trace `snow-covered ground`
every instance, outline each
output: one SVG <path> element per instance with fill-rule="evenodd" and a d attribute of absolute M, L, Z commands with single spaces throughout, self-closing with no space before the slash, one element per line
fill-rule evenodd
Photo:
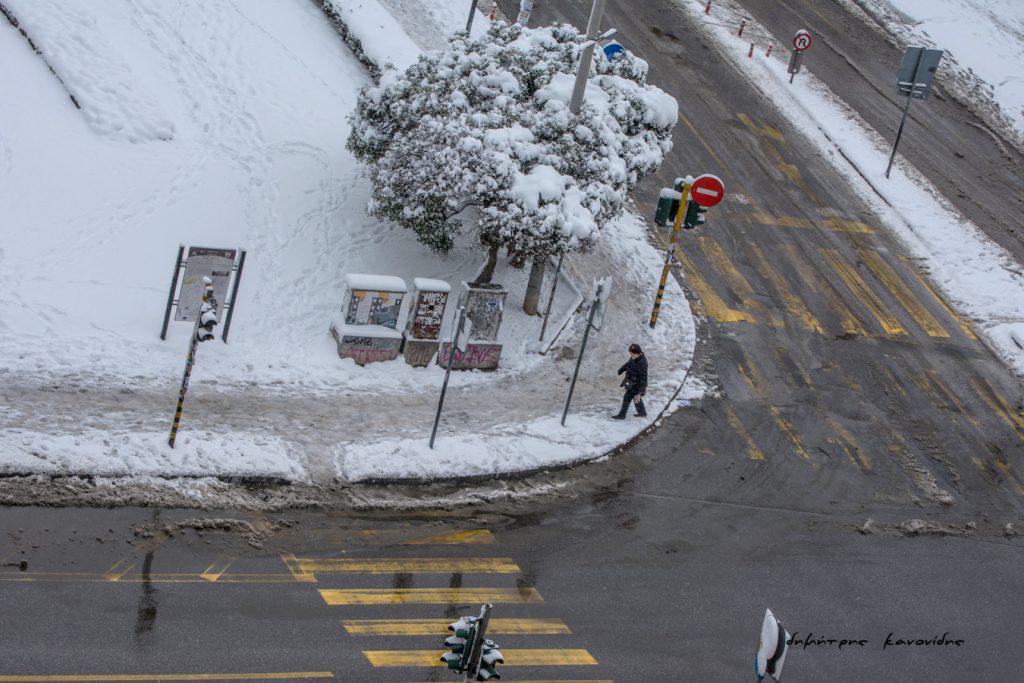
<path fill-rule="evenodd" d="M 852 11 L 864 11 L 882 27 L 900 47 L 915 44 L 946 50 L 938 77 L 960 100 L 980 114 L 990 125 L 1009 132 L 1018 145 L 1024 148 L 1024 3 L 1019 0 L 836 0 Z"/>
<path fill-rule="evenodd" d="M 469 475 L 547 465 L 603 454 L 644 429 L 651 420 L 612 425 L 602 419 L 618 400 L 614 371 L 623 360 L 624 338 L 645 344 L 655 370 L 649 398 L 659 408 L 670 403 L 689 364 L 694 342 L 693 322 L 681 291 L 673 282 L 657 332 L 642 324 L 661 259 L 638 220 L 628 215 L 613 225 L 594 256 L 568 260 L 568 271 L 586 291 L 593 275 L 616 274 L 616 289 L 606 331 L 592 336 L 569 429 L 552 437 L 551 416 L 558 414 L 581 328 L 580 314 L 546 357 L 533 350 L 541 321 L 520 312 L 526 274 L 501 264 L 494 279 L 511 290 L 502 328 L 502 368 L 496 373 L 455 373 L 438 452 L 421 453 L 443 371 L 436 367 L 413 369 L 400 360 L 361 368 L 339 359 L 327 325 L 340 306 L 345 273 L 356 272 L 443 279 L 455 285 L 475 275 L 483 255 L 470 244 L 441 257 L 419 244 L 410 233 L 365 215 L 369 186 L 346 149 L 347 115 L 369 77 L 315 3 L 304 0 L 248 0 L 96 3 L 85 0 L 4 0 L 47 61 L 7 22 L 0 22 L 5 97 L 0 98 L 0 201 L 5 211 L 0 237 L 0 471 L 145 476 L 255 475 L 309 480 L 451 475 L 451 454 L 469 453 L 461 462 Z M 166 449 L 162 438 L 173 411 L 191 324 L 173 322 L 166 342 L 157 338 L 178 243 L 249 250 L 228 345 L 217 340 L 200 346 L 177 451 Z M 406 60 L 412 40 L 376 0 L 334 3 L 356 12 L 369 51 L 404 50 Z M 464 27 L 463 3 L 450 0 L 421 13 L 420 30 L 433 37 Z M 578 301 L 571 287 L 559 286 L 554 318 L 570 315 Z M 388 6 L 409 6 L 412 0 L 381 0 Z"/>
<path fill-rule="evenodd" d="M 918 261 L 953 307 L 974 321 L 974 327 L 1020 376 L 1024 376 L 1024 277 L 1013 257 L 957 212 L 942 194 L 922 175 L 899 156 L 888 180 L 884 176 L 891 144 L 811 73 L 803 71 L 791 86 L 788 82 L 786 51 L 780 51 L 770 58 L 747 59 L 749 44 L 724 27 L 709 21 L 703 11 L 705 4 L 696 0 L 676 0 L 718 45 L 722 54 L 748 76 L 749 82 L 811 140 L 882 219 L 904 247 L 906 255 Z M 753 25 L 753 29 L 767 33 L 763 26 Z"/>

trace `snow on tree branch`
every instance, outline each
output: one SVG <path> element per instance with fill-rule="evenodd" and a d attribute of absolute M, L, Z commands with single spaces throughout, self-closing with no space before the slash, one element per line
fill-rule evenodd
<path fill-rule="evenodd" d="M 641 177 L 657 169 L 671 146 L 671 131 L 677 120 L 676 100 L 646 81 L 647 63 L 627 52 L 612 62 L 595 59 L 581 112 L 573 116 L 568 106 L 583 36 L 568 24 L 535 29 L 498 22 L 479 40 L 457 35 L 446 50 L 426 54 L 404 72 L 386 71 L 377 87 L 364 89 L 351 117 L 352 131 L 346 145 L 367 168 L 373 189 L 369 212 L 415 231 L 420 241 L 439 251 L 448 251 L 466 224 L 472 226 L 481 244 L 506 247 L 522 260 L 585 250 L 593 243 L 600 228 L 622 212 L 625 198 Z"/>

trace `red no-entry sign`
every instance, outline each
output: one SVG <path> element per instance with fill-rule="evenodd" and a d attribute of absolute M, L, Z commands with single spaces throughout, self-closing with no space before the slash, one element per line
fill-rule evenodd
<path fill-rule="evenodd" d="M 702 207 L 709 208 L 719 203 L 724 197 L 724 184 L 717 176 L 709 174 L 703 174 L 694 180 L 691 187 L 691 196 L 693 201 Z"/>
<path fill-rule="evenodd" d="M 793 46 L 796 51 L 803 51 L 807 49 L 811 46 L 812 40 L 810 33 L 805 30 L 800 30 L 794 35 L 793 42 Z"/>

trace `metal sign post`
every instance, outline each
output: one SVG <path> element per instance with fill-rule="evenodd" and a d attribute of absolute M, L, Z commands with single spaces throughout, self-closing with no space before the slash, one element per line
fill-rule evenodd
<path fill-rule="evenodd" d="M 594 320 L 599 308 L 602 306 L 602 293 L 605 286 L 605 281 L 601 280 L 597 282 L 594 296 L 592 299 L 586 327 L 569 389 L 565 403 L 561 420 L 561 425 L 564 427 L 569 408 L 577 380 L 582 360 L 584 355 L 590 332 L 594 324 Z"/>
<path fill-rule="evenodd" d="M 654 304 L 649 322 L 651 329 L 655 328 L 660 310 L 674 253 L 677 236 L 680 230 L 693 178 L 690 176 L 686 176 L 681 193 L 680 207 L 677 212 L 670 239 L 666 252 L 665 260 Z"/>
<path fill-rule="evenodd" d="M 539 341 L 543 342 L 546 329 L 549 319 L 556 291 L 559 276 L 564 260 L 564 253 L 559 258 L 554 275 L 549 297 L 545 309 L 544 318 L 540 334 Z"/>
<path fill-rule="evenodd" d="M 433 449 L 437 431 L 455 354 L 462 340 L 461 339 L 466 318 L 466 301 L 460 301 L 458 312 L 458 321 L 456 327 L 455 334 L 450 341 L 449 351 L 443 383 L 435 416 L 429 443 L 429 447 Z"/>
<path fill-rule="evenodd" d="M 175 414 L 173 419 L 168 441 L 169 447 L 174 448 L 176 437 L 179 427 L 186 393 L 188 389 L 191 373 L 195 360 L 197 346 L 200 341 L 200 326 L 206 313 L 212 310 L 214 317 L 216 313 L 217 304 L 214 294 L 213 281 L 209 278 L 204 278 L 203 285 L 203 291 L 199 313 L 195 317 L 195 322 L 189 345 L 182 381 L 179 392 Z"/>
<path fill-rule="evenodd" d="M 221 340 L 226 343 L 231 324 L 247 253 L 244 248 L 227 249 L 190 246 L 186 256 L 184 244 L 180 244 L 168 294 L 160 336 L 161 340 L 165 340 L 173 306 L 177 306 L 175 321 L 192 321 L 198 313 L 197 302 L 201 302 L 204 278 L 209 278 L 213 282 L 215 300 L 222 301 L 221 308 L 227 314 Z M 178 284 L 182 269 L 185 273 L 178 293 Z M 235 278 L 231 283 L 232 272 Z M 228 297 L 229 283 L 231 292 Z"/>
<path fill-rule="evenodd" d="M 471 3 L 469 15 L 466 27 L 466 31 L 467 35 L 470 34 L 475 14 L 477 8 L 478 0 L 471 0 Z"/>
<path fill-rule="evenodd" d="M 795 74 L 799 73 L 802 65 L 803 51 L 793 50 L 791 54 L 791 58 L 787 70 L 790 75 L 789 83 L 792 84 L 794 79 Z"/>
<path fill-rule="evenodd" d="M 573 91 L 570 100 L 570 112 L 578 114 L 584 98 L 585 86 L 589 75 L 594 47 L 598 34 L 606 0 L 593 0 L 592 8 L 586 31 L 587 36 L 590 42 L 583 49 L 581 53 Z"/>
<path fill-rule="evenodd" d="M 933 78 L 944 51 L 936 49 L 928 49 L 921 47 L 908 47 L 900 66 L 897 77 L 897 85 L 900 94 L 907 97 L 886 171 L 885 176 L 889 177 L 908 114 L 910 105 L 912 99 L 926 99 L 930 93 Z"/>

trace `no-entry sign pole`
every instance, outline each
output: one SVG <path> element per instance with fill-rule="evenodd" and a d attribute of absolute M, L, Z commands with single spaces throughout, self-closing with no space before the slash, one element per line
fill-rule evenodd
<path fill-rule="evenodd" d="M 458 319 L 455 334 L 451 340 L 444 378 L 432 428 L 429 444 L 429 448 L 433 449 L 436 435 L 450 377 L 452 366 L 458 346 L 460 342 L 464 327 L 466 316 L 466 303 L 462 301 L 458 311 Z"/>
<path fill-rule="evenodd" d="M 655 328 L 660 310 L 674 252 L 677 236 L 680 230 L 685 212 L 691 186 L 693 180 L 688 176 L 683 185 L 681 192 L 680 206 L 674 222 L 669 244 L 666 250 L 665 260 L 654 304 L 648 326 Z"/>

